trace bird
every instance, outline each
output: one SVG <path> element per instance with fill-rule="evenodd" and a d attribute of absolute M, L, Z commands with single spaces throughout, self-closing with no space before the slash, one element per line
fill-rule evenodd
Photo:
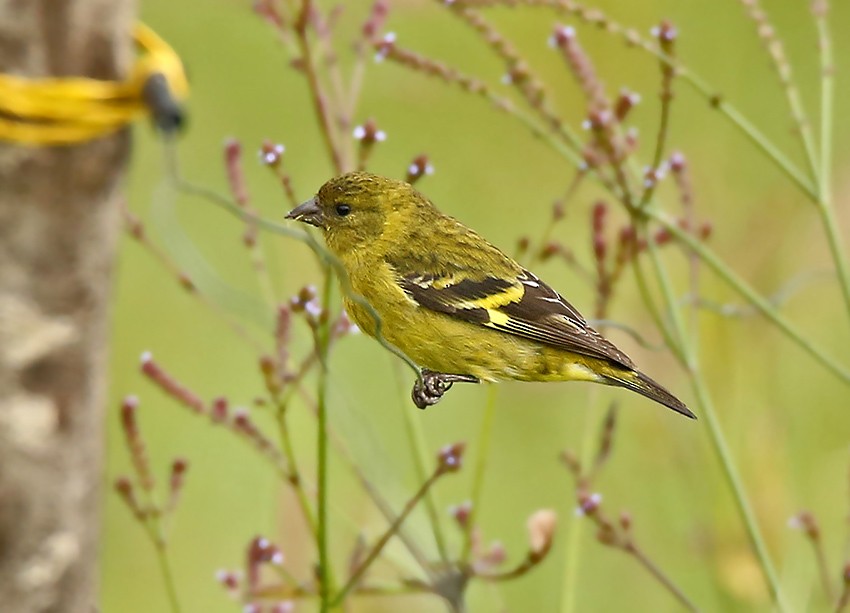
<path fill-rule="evenodd" d="M 345 311 L 361 330 L 374 337 L 378 334 L 422 368 L 411 395 L 421 409 L 436 403 L 454 382 L 541 381 L 586 381 L 624 388 L 644 396 L 690 418 L 696 418 L 683 402 L 640 370 L 627 355 L 590 326 L 578 310 L 540 278 L 456 219 L 440 211 L 428 198 L 406 182 L 358 170 L 332 178 L 319 188 L 315 196 L 290 211 L 285 217 L 320 228 L 328 249 L 347 273 L 349 290 L 343 298 Z"/>

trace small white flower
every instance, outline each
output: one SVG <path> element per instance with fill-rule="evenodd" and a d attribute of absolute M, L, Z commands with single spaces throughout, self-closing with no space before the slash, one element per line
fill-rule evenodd
<path fill-rule="evenodd" d="M 322 312 L 322 308 L 318 301 L 314 299 L 315 300 L 311 300 L 304 305 L 305 311 L 310 315 L 314 317 L 319 317 Z"/>

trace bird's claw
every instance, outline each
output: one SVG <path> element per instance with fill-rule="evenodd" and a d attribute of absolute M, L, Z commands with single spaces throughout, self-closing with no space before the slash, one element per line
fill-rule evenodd
<path fill-rule="evenodd" d="M 452 386 L 456 382 L 479 383 L 478 378 L 470 375 L 464 375 L 434 372 L 427 370 L 423 370 L 421 374 L 421 378 L 415 382 L 411 394 L 413 401 L 418 408 L 424 409 L 437 403 L 442 397 Z"/>

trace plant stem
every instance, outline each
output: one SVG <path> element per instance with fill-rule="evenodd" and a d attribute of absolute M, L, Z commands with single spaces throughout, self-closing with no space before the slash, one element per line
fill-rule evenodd
<path fill-rule="evenodd" d="M 320 83 L 312 55 L 312 50 L 307 35 L 308 14 L 312 3 L 311 0 L 304 0 L 297 21 L 295 29 L 299 47 L 303 61 L 303 71 L 307 78 L 314 106 L 321 128 L 321 133 L 336 174 L 342 174 L 344 167 L 344 162 L 335 138 L 336 133 L 330 111 L 328 107 L 328 99 Z"/>
<path fill-rule="evenodd" d="M 832 161 L 833 149 L 832 144 L 834 113 L 833 107 L 834 99 L 834 64 L 831 39 L 826 14 L 828 8 L 824 7 L 823 11 L 816 14 L 816 22 L 819 36 L 821 75 L 821 115 L 820 152 L 821 164 L 819 180 L 819 189 L 818 210 L 827 236 L 830 249 L 838 274 L 847 311 L 850 317 L 850 271 L 834 211 L 834 204 L 832 198 Z"/>
<path fill-rule="evenodd" d="M 366 558 L 361 563 L 331 602 L 331 606 L 336 606 L 342 602 L 351 590 L 355 587 L 366 571 L 380 554 L 385 546 L 396 533 L 408 516 L 434 483 L 445 474 L 445 470 L 441 467 L 434 472 L 407 503 L 402 511 L 372 548 Z"/>
<path fill-rule="evenodd" d="M 823 543 L 819 535 L 814 538 L 810 538 L 813 548 L 825 596 L 830 601 L 834 601 L 835 596 L 832 589 L 829 566 L 827 560 Z"/>
<path fill-rule="evenodd" d="M 694 373 L 691 380 L 698 402 L 709 428 L 711 444 L 721 462 L 726 481 L 733 493 L 738 510 L 744 521 L 749 538 L 758 558 L 777 610 L 782 612 L 791 610 L 784 598 L 776 572 L 771 562 L 768 550 L 759 530 L 756 518 L 748 499 L 723 433 L 713 404 L 701 375 Z"/>
<path fill-rule="evenodd" d="M 835 609 L 835 613 L 842 613 L 850 602 L 850 582 L 845 581 L 843 590 L 841 595 L 836 605 Z"/>
<path fill-rule="evenodd" d="M 295 491 L 303 515 L 314 538 L 318 540 L 318 531 L 316 519 L 312 511 L 304 486 L 292 443 L 287 422 L 286 407 L 281 404 L 278 408 L 277 419 L 282 448 L 287 461 L 289 482 Z"/>
<path fill-rule="evenodd" d="M 685 327 L 668 276 L 658 253 L 658 249 L 653 241 L 647 241 L 648 249 L 655 270 L 662 288 L 662 292 L 673 322 L 680 344 L 681 351 L 687 359 L 685 366 L 700 407 L 708 425 L 711 444 L 721 464 L 726 481 L 732 493 L 753 548 L 757 557 L 776 606 L 780 613 L 790 610 L 784 598 L 778 579 L 742 482 L 700 370 L 697 356 L 692 353 L 685 335 Z"/>
<path fill-rule="evenodd" d="M 757 0 L 742 0 L 745 9 L 756 26 L 757 34 L 766 49 L 775 69 L 786 98 L 792 118 L 796 125 L 812 179 L 817 180 L 819 173 L 817 156 L 815 150 L 815 144 L 809 119 L 799 93 L 799 89 L 794 81 L 792 68 L 786 56 L 781 38 L 776 35 L 774 26 L 769 21 L 766 13 Z"/>
<path fill-rule="evenodd" d="M 834 94 L 834 69 L 831 39 L 826 14 L 826 7 L 821 14 L 816 14 L 816 23 L 818 31 L 820 52 L 821 82 L 820 145 L 820 162 L 819 189 L 822 201 L 829 203 L 831 199 L 832 140 L 834 114 L 833 110 Z"/>
<path fill-rule="evenodd" d="M 158 563 L 165 584 L 169 602 L 172 613 L 180 613 L 181 609 L 178 598 L 175 580 L 170 566 L 164 541 L 159 536 L 153 535 Z"/>
<path fill-rule="evenodd" d="M 686 364 L 686 359 L 674 337 L 667 322 L 663 319 L 653 298 L 650 292 L 646 276 L 641 266 L 639 257 L 635 257 L 632 261 L 633 263 L 632 267 L 641 297 L 650 314 L 650 315 L 664 339 L 665 344 L 679 361 Z"/>
<path fill-rule="evenodd" d="M 689 85 L 706 99 L 717 110 L 723 115 L 753 144 L 760 150 L 802 190 L 813 199 L 817 199 L 817 190 L 810 180 L 789 158 L 734 106 L 726 101 L 701 77 L 646 41 L 642 41 L 639 47 L 652 54 L 677 69 L 676 76 Z"/>
<path fill-rule="evenodd" d="M 358 466 L 351 461 L 351 468 L 357 477 L 366 492 L 385 519 L 391 524 L 395 523 L 397 518 L 388 502 L 380 494 L 377 487 L 368 480 Z M 437 577 L 430 562 L 414 540 L 404 531 L 403 526 L 399 526 L 396 532 L 399 539 L 419 565 L 430 581 L 435 581 Z M 430 489 L 426 494 L 426 499 L 430 493 Z"/>
<path fill-rule="evenodd" d="M 325 613 L 329 610 L 332 578 L 328 547 L 328 443 L 327 420 L 327 360 L 328 356 L 330 328 L 329 320 L 321 325 L 318 337 L 318 350 L 320 369 L 318 374 L 317 405 L 317 515 L 317 544 L 319 555 L 319 564 L 320 612 Z M 329 306 L 332 287 L 332 275 L 327 265 L 324 269 L 324 282 L 322 303 L 326 313 Z"/>
<path fill-rule="evenodd" d="M 645 214 L 662 225 L 675 239 L 694 251 L 706 265 L 750 303 L 755 308 L 782 331 L 786 336 L 805 351 L 819 363 L 845 383 L 850 385 L 850 372 L 809 340 L 792 324 L 782 316 L 770 302 L 756 292 L 713 252 L 691 234 L 683 230 L 664 213 L 652 207 L 647 207 Z"/>
<path fill-rule="evenodd" d="M 813 199 L 817 197 L 816 189 L 809 178 L 771 141 L 733 105 L 727 102 L 718 94 L 698 75 L 647 43 L 644 43 L 641 47 L 675 67 L 677 71 L 677 76 L 709 101 L 712 106 L 722 114 L 753 144 L 760 150 L 802 190 Z"/>
<path fill-rule="evenodd" d="M 662 296 L 672 323 L 672 330 L 668 342 L 673 339 L 675 352 L 688 372 L 696 371 L 698 367 L 696 356 L 690 351 L 686 330 L 666 267 L 661 260 L 657 245 L 644 226 L 643 232 L 646 237 L 647 251 L 662 292 Z"/>
<path fill-rule="evenodd" d="M 824 200 L 818 203 L 818 211 L 827 237 L 830 250 L 835 266 L 848 316 L 850 318 L 850 270 L 848 266 L 848 260 L 839 229 L 833 206 L 829 201 Z"/>
<path fill-rule="evenodd" d="M 731 270 L 712 252 L 660 212 L 647 205 L 646 214 L 662 224 L 679 240 L 687 245 L 720 276 L 743 296 L 789 337 L 829 370 L 850 385 L 850 373 L 841 367 L 808 340 L 770 305 Z M 817 191 L 806 176 L 770 141 L 733 107 L 713 95 L 707 84 L 670 57 L 644 41 L 641 46 L 678 70 L 677 75 L 712 101 L 715 107 L 720 110 L 797 184 L 811 198 L 818 200 Z M 507 105 L 499 104 L 502 100 L 485 88 L 482 95 L 525 125 L 536 136 L 540 137 L 556 151 L 577 167 L 581 168 L 581 161 L 575 153 L 553 138 L 530 118 Z M 832 228 L 830 244 L 834 246 L 836 265 L 840 268 L 848 307 L 850 312 L 850 273 L 841 254 L 840 242 L 833 222 L 827 226 Z M 831 217 L 831 209 L 823 213 Z M 602 180 L 597 173 L 593 173 L 596 178 Z"/>
<path fill-rule="evenodd" d="M 293 229 L 282 224 L 253 214 L 244 210 L 228 198 L 208 188 L 194 184 L 181 178 L 174 165 L 172 172 L 172 180 L 179 191 L 199 197 L 222 208 L 243 221 L 253 221 L 260 227 L 271 232 L 294 239 L 307 245 L 322 263 L 332 268 L 336 274 L 343 292 L 348 298 L 366 310 L 376 323 L 375 338 L 384 348 L 401 359 L 417 376 L 421 376 L 419 368 L 408 356 L 387 341 L 382 334 L 382 321 L 379 315 L 367 301 L 353 290 L 346 271 L 339 260 L 325 248 L 309 233 Z"/>
<path fill-rule="evenodd" d="M 635 544 L 630 543 L 623 548 L 631 555 L 660 583 L 687 609 L 695 612 L 699 610 L 696 606 L 666 574 Z"/>
<path fill-rule="evenodd" d="M 472 483 L 471 508 L 467 526 L 464 536 L 464 541 L 460 561 L 462 565 L 467 563 L 472 552 L 472 538 L 481 499 L 481 494 L 489 451 L 490 442 L 492 437 L 493 423 L 497 394 L 497 389 L 495 385 L 489 385 L 488 396 L 482 419 L 479 436 L 477 440 L 478 450 Z"/>
<path fill-rule="evenodd" d="M 576 597 L 579 587 L 578 576 L 581 547 L 580 533 L 581 529 L 581 517 L 571 514 L 566 538 L 564 578 L 562 584 L 560 613 L 573 613 L 576 609 Z M 584 426 L 579 447 L 582 466 L 587 465 L 592 457 L 592 442 L 597 429 L 597 423 L 593 418 L 595 414 L 593 408 L 599 395 L 599 389 L 595 386 L 588 391 L 588 409 L 585 413 Z"/>
<path fill-rule="evenodd" d="M 403 405 L 402 412 L 404 419 L 405 429 L 413 456 L 415 473 L 418 481 L 423 482 L 426 478 L 426 458 L 424 438 L 420 421 L 413 418 L 413 411 Z M 429 489 L 426 493 L 424 501 L 434 535 L 435 541 L 440 557 L 444 562 L 448 562 L 448 555 L 439 515 L 433 495 Z"/>
<path fill-rule="evenodd" d="M 588 20 L 587 16 L 590 12 L 586 7 L 576 2 L 553 2 L 553 0 L 527 0 L 522 4 L 531 6 L 546 7 L 571 15 L 595 26 L 604 26 L 603 30 L 617 34 L 631 47 L 636 46 L 674 68 L 677 76 L 695 90 L 723 115 L 749 140 L 759 149 L 802 190 L 813 200 L 817 200 L 817 188 L 805 174 L 770 140 L 732 105 L 727 102 L 701 77 L 661 50 L 654 44 L 635 34 L 633 29 L 624 26 L 604 16 L 593 21 Z M 471 6 L 493 6 L 494 2 L 466 2 Z M 599 10 L 594 10 L 593 14 L 600 15 Z"/>
<path fill-rule="evenodd" d="M 159 504 L 156 495 L 151 489 L 143 488 L 147 506 L 147 513 L 141 523 L 154 547 L 159 568 L 165 585 L 169 603 L 172 613 L 180 613 L 181 609 L 177 593 L 176 585 L 168 557 L 166 535 L 162 523 L 162 508 Z"/>

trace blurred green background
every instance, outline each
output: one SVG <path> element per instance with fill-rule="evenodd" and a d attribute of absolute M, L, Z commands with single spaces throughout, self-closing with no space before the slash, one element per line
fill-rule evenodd
<path fill-rule="evenodd" d="M 637 541 L 702 609 L 712 611 L 770 610 L 768 595 L 707 435 L 705 421 L 689 422 L 633 394 L 579 384 L 512 384 L 500 385 L 479 518 L 485 541 L 502 540 L 512 563 L 527 549 L 526 518 L 538 508 L 553 507 L 561 518 L 555 548 L 542 566 L 517 582 L 470 588 L 471 611 L 560 611 L 570 530 L 580 538 L 574 595 L 576 611 L 675 611 L 679 606 L 631 558 L 595 543 L 593 525 L 575 516 L 572 482 L 557 457 L 566 448 L 579 449 L 586 428 L 595 428 L 613 399 L 622 407 L 613 457 L 597 484 L 607 512 L 631 511 Z M 123 395 L 141 397 L 141 424 L 163 487 L 174 455 L 190 459 L 188 479 L 170 540 L 170 553 L 184 612 L 241 610 L 213 579 L 218 568 L 241 568 L 249 538 L 261 533 L 280 545 L 293 574 L 307 580 L 315 557 L 291 497 L 267 465 L 239 439 L 180 408 L 141 377 L 137 362 L 144 349 L 205 399 L 223 395 L 245 407 L 263 390 L 256 355 L 133 240 L 124 239 L 118 264 L 113 317 L 107 480 L 130 470 L 116 409 Z M 700 354 L 729 442 L 794 610 L 828 610 L 808 543 L 786 523 L 802 507 L 817 512 L 836 588 L 846 533 L 850 397 L 849 390 L 759 318 L 726 319 L 704 312 Z M 226 191 L 221 144 L 231 135 L 242 141 L 252 203 L 268 218 L 281 219 L 289 207 L 277 182 L 253 155 L 264 138 L 286 144 L 285 164 L 303 200 L 332 174 L 302 76 L 290 68 L 288 52 L 246 0 L 144 0 L 140 16 L 179 51 L 192 81 L 189 126 L 179 145 L 183 174 L 192 181 Z M 375 151 L 370 170 L 401 178 L 414 155 L 427 152 L 437 171 L 417 186 L 441 207 L 511 253 L 520 235 L 539 236 L 573 172 L 519 124 L 482 101 L 394 65 L 369 63 L 357 119 L 373 117 L 389 136 Z M 723 118 L 687 87 L 677 83 L 670 145 L 689 156 L 699 217 L 713 222 L 712 247 L 756 288 L 771 294 L 796 275 L 829 269 L 831 263 L 813 206 Z M 426 434 L 429 451 L 459 439 L 470 443 L 467 469 L 440 482 L 434 491 L 441 511 L 468 498 L 478 431 L 489 391 L 479 386 L 457 386 L 438 406 L 421 413 L 407 399 L 412 376 L 373 341 L 361 335 L 343 340 L 331 360 L 331 423 L 349 445 L 360 466 L 398 510 L 417 487 L 402 412 L 412 412 Z M 640 2 L 595 2 L 612 18 L 645 33 L 663 17 L 679 28 L 678 53 L 802 165 L 800 149 L 777 77 L 739 4 L 648 0 Z M 267 340 L 259 291 L 237 220 L 202 200 L 181 197 L 173 210 L 162 194 L 162 152 L 147 126 L 138 127 L 127 200 L 156 240 L 218 305 Z M 152 547 L 121 501 L 107 487 L 103 520 L 102 611 L 127 613 L 168 610 Z M 393 0 L 388 25 L 401 44 L 479 76 L 498 88 L 503 68 L 477 37 L 436 2 Z M 658 68 L 653 58 L 596 29 L 574 24 L 611 93 L 626 85 L 644 95 L 632 118 L 641 133 L 644 159 L 650 155 L 658 117 Z M 557 17 L 545 10 L 494 10 L 487 13 L 545 79 L 561 113 L 577 125 L 586 107 L 561 58 L 545 44 Z M 847 365 L 849 332 L 836 281 L 819 277 L 784 304 L 784 313 Z M 373 539 L 385 526 L 341 461 L 332 461 L 333 557 L 341 574 L 359 528 Z M 804 100 L 813 111 L 818 103 L 816 36 L 807 3 L 767 2 L 767 7 L 794 64 Z M 835 192 L 844 237 L 850 225 L 846 65 L 850 44 L 838 26 L 850 22 L 850 6 L 837 2 L 832 19 L 838 63 Z M 321 277 L 307 247 L 277 236 L 261 237 L 281 301 Z M 694 400 L 686 379 L 669 354 L 644 350 L 627 334 L 613 329 L 609 335 L 647 371 L 690 404 Z M 557 235 L 586 264 L 592 263 L 588 211 L 599 192 L 588 182 L 571 204 Z M 592 311 L 594 291 L 554 259 L 535 270 L 586 314 Z M 660 340 L 629 276 L 615 296 L 611 316 Z M 442 611 L 445 607 L 432 596 L 354 599 L 354 611 Z M 346 1 L 338 38 L 343 63 L 371 2 Z M 296 445 L 306 471 L 313 475 L 314 421 L 296 404 Z M 705 270 L 702 294 L 718 302 L 737 302 L 737 297 Z M 686 293 L 686 260 L 677 249 L 666 250 L 680 293 Z M 411 522 L 425 550 L 435 550 L 421 508 Z M 308 329 L 300 325 L 294 343 L 301 353 L 310 345 Z M 445 530 L 455 548 L 461 536 L 445 515 Z M 256 421 L 271 429 L 274 420 L 255 408 Z M 379 563 L 374 576 L 394 577 L 392 569 Z"/>

